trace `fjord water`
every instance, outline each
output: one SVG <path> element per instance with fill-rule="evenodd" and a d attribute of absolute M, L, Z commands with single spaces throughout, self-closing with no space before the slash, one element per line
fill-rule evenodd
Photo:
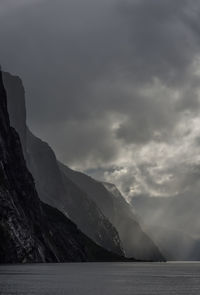
<path fill-rule="evenodd" d="M 0 266 L 0 294 L 3 295 L 84 295 L 139 295 L 174 294 L 186 295 L 200 294 L 200 263 L 89 263 L 87 264 L 54 264 L 32 265 L 16 265 Z"/>

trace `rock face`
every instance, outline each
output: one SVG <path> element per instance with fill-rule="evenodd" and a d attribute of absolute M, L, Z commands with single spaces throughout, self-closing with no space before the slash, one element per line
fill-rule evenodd
<path fill-rule="evenodd" d="M 120 239 L 117 231 L 97 206 L 95 202 L 88 198 L 87 194 L 83 191 L 67 177 L 62 172 L 60 169 L 54 153 L 50 147 L 44 142 L 34 136 L 29 131 L 27 134 L 28 158 L 28 165 L 36 182 L 36 187 L 40 197 L 44 202 L 49 204 L 63 212 L 66 215 L 89 237 L 98 244 L 112 252 L 122 255 L 124 254 L 121 245 Z"/>
<path fill-rule="evenodd" d="M 97 245 L 84 235 L 80 231 L 67 217 L 57 210 L 41 202 L 38 197 L 35 187 L 33 179 L 26 166 L 19 137 L 15 130 L 10 125 L 9 118 L 7 110 L 6 93 L 3 85 L 1 72 L 0 74 L 0 263 L 49 262 L 86 261 L 104 261 L 123 260 L 123 258 L 109 252 Z"/>
<path fill-rule="evenodd" d="M 87 193 L 88 197 L 95 201 L 98 206 L 116 228 L 118 230 L 119 234 L 125 253 L 128 258 L 133 256 L 137 259 L 142 260 L 146 260 L 155 261 L 164 260 L 163 256 L 158 248 L 147 235 L 143 232 L 131 207 L 125 200 L 115 185 L 107 183 L 101 183 L 82 173 L 72 170 L 64 165 L 60 165 L 62 171 L 75 183 L 83 190 Z"/>
<path fill-rule="evenodd" d="M 27 129 L 26 136 L 26 140 L 24 140 L 24 151 L 29 169 L 35 180 L 40 199 L 46 203 L 55 207 L 60 210 L 72 220 L 88 236 L 98 244 L 111 251 L 121 255 L 125 252 L 127 257 L 135 257 L 139 260 L 148 260 L 159 261 L 164 259 L 158 248 L 142 230 L 136 219 L 131 207 L 124 199 L 115 187 L 115 192 L 111 190 L 103 184 L 81 173 L 76 172 L 57 162 L 55 154 L 49 146 L 44 142 L 37 138 Z M 23 119 L 25 127 L 26 125 L 26 117 L 23 113 L 19 119 L 16 119 L 16 115 L 14 105 L 18 104 L 18 100 L 23 103 L 25 99 L 18 96 L 22 95 L 20 88 L 21 82 L 19 85 L 19 92 L 16 98 L 10 91 L 8 97 L 9 102 L 8 106 L 12 105 L 9 109 L 11 123 L 17 130 L 22 137 L 23 131 L 20 124 L 15 123 Z M 11 88 L 12 77 L 8 74 L 4 74 L 4 78 L 6 86 Z M 118 198 L 115 197 L 118 193 Z"/>
<path fill-rule="evenodd" d="M 22 82 L 19 77 L 10 75 L 9 73 L 3 73 L 3 78 L 4 86 L 6 90 L 7 97 L 12 97 L 18 102 L 14 105 L 12 101 L 13 100 L 7 99 L 9 114 L 15 114 L 15 116 L 12 116 L 11 124 L 17 131 L 20 137 L 21 142 L 24 153 L 26 152 L 26 125 L 24 124 L 26 121 L 26 116 L 25 95 L 25 91 Z"/>
<path fill-rule="evenodd" d="M 18 132 L 22 140 L 24 153 L 28 167 L 32 174 L 36 184 L 37 191 L 41 200 L 50 205 L 60 210 L 73 221 L 77 225 L 79 229 L 99 245 L 119 255 L 124 255 L 118 232 L 93 201 L 87 197 L 87 194 L 83 191 L 67 177 L 60 170 L 55 154 L 48 144 L 39 139 L 30 132 L 26 125 L 25 92 L 23 88 L 21 80 L 17 77 L 13 76 L 8 73 L 3 73 L 4 82 L 8 95 L 8 108 L 10 116 L 11 124 Z M 16 107 L 19 111 L 16 112 Z M 20 108 L 22 110 L 20 114 Z"/>

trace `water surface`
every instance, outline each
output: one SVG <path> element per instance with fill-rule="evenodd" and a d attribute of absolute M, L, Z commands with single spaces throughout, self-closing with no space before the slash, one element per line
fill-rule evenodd
<path fill-rule="evenodd" d="M 186 295 L 200 294 L 200 263 L 92 263 L 87 264 L 58 264 L 26 265 L 0 266 L 0 294 L 3 295 L 52 295 L 125 295 L 156 294 L 160 295 L 165 294 L 173 295 L 174 294 Z"/>

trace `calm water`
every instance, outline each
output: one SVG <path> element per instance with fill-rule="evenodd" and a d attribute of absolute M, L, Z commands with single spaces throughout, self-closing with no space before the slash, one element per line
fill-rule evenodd
<path fill-rule="evenodd" d="M 26 294 L 49 295 L 78 295 L 82 294 L 87 295 L 119 295 L 160 294 L 175 294 L 186 295 L 200 294 L 200 263 L 193 264 L 187 263 L 160 264 L 132 263 L 97 263 L 93 264 L 84 264 L 30 265 L 0 266 L 0 295 L 22 295 Z"/>

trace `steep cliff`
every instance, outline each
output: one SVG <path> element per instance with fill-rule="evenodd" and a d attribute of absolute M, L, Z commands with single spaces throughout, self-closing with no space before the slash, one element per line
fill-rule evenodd
<path fill-rule="evenodd" d="M 149 237 L 143 232 L 130 206 L 121 195 L 117 200 L 109 190 L 101 183 L 81 173 L 74 171 L 63 165 L 57 162 L 55 154 L 49 146 L 44 142 L 37 138 L 27 129 L 25 150 L 28 166 L 36 182 L 36 187 L 40 197 L 43 201 L 55 207 L 60 210 L 74 221 L 83 232 L 97 243 L 107 249 L 121 255 L 124 249 L 127 257 L 136 257 L 141 260 L 163 260 L 163 257 L 159 250 Z M 10 95 L 8 96 L 9 104 L 13 106 L 9 108 L 11 122 L 23 137 L 20 123 L 15 123 L 23 119 L 25 127 L 26 125 L 26 117 L 23 112 L 20 119 L 16 120 L 16 115 L 13 105 L 24 103 L 25 99 L 19 97 L 23 93 L 20 91 L 21 83 L 19 83 L 19 95 L 13 96 L 12 92 L 8 91 Z M 6 73 L 3 78 L 11 83 L 6 82 L 7 87 L 11 87 L 12 78 Z"/>
<path fill-rule="evenodd" d="M 118 231 L 126 256 L 130 257 L 134 256 L 136 259 L 143 260 L 159 261 L 164 259 L 163 256 L 158 248 L 145 232 L 141 228 L 133 211 L 133 209 L 125 200 L 115 185 L 106 183 L 101 183 L 82 173 L 72 170 L 64 165 L 60 164 L 61 169 L 65 175 L 71 179 L 75 183 L 83 190 L 87 193 L 88 197 L 95 201 L 98 206 L 109 220 L 115 226 Z"/>
<path fill-rule="evenodd" d="M 95 242 L 108 250 L 120 255 L 124 254 L 118 233 L 114 227 L 97 206 L 95 202 L 88 198 L 86 193 L 83 191 L 60 171 L 59 165 L 53 151 L 48 144 L 44 142 L 32 134 L 26 125 L 25 91 L 21 81 L 19 78 L 8 73 L 3 73 L 4 83 L 7 91 L 8 103 L 8 108 L 10 116 L 11 124 L 18 132 L 22 140 L 24 153 L 28 167 L 32 174 L 36 184 L 37 191 L 41 200 L 60 210 L 77 224 L 78 228 Z"/>
<path fill-rule="evenodd" d="M 86 261 L 104 261 L 123 260 L 124 258 L 111 253 L 98 246 L 83 234 L 78 229 L 69 219 L 56 209 L 41 202 L 38 197 L 35 187 L 33 179 L 26 166 L 19 137 L 14 129 L 10 125 L 7 109 L 6 93 L 3 84 L 1 72 L 0 75 L 0 263 L 49 262 Z"/>
<path fill-rule="evenodd" d="M 118 233 L 112 224 L 102 213 L 94 201 L 90 200 L 85 192 L 83 191 L 67 177 L 62 172 L 60 169 L 54 153 L 50 147 L 44 142 L 37 138 L 29 132 L 27 133 L 28 159 L 28 165 L 36 182 L 36 187 L 40 197 L 43 201 L 57 208 L 70 218 L 81 230 L 83 232 L 98 244 L 111 251 L 120 255 L 124 255 L 121 245 L 120 239 Z"/>
<path fill-rule="evenodd" d="M 10 118 L 11 124 L 17 131 L 20 137 L 21 142 L 24 153 L 26 152 L 26 132 L 27 134 L 25 122 L 26 122 L 26 114 L 25 95 L 25 91 L 21 80 L 19 77 L 11 75 L 8 73 L 4 73 L 3 71 L 3 80 L 4 86 L 6 90 L 7 98 L 7 102 L 9 114 L 16 114 Z M 9 97 L 13 97 L 17 103 L 14 104 L 12 100 L 8 99 Z"/>

